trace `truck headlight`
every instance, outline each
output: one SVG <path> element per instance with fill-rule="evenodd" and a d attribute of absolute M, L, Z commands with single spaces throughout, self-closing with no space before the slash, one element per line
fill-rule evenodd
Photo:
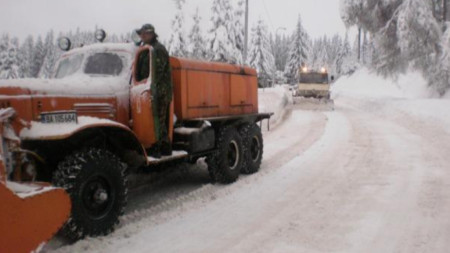
<path fill-rule="evenodd" d="M 99 42 L 103 42 L 105 40 L 106 36 L 106 32 L 102 29 L 98 29 L 98 31 L 97 29 L 95 33 L 95 37 Z"/>
<path fill-rule="evenodd" d="M 61 50 L 65 51 L 69 51 L 71 47 L 71 43 L 70 39 L 66 37 L 63 37 L 58 40 L 58 45 Z"/>

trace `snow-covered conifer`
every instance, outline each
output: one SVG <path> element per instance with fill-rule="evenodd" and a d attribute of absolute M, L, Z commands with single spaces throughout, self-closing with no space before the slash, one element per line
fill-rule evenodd
<path fill-rule="evenodd" d="M 287 65 L 286 64 L 285 74 L 287 78 L 289 83 L 294 83 L 299 79 L 300 75 L 300 70 L 301 66 L 307 63 L 309 51 L 310 50 L 309 39 L 308 35 L 303 27 L 302 22 L 300 16 L 299 16 L 296 28 L 292 37 L 292 41 L 290 47 Z"/>
<path fill-rule="evenodd" d="M 176 8 L 176 14 L 172 23 L 172 27 L 171 36 L 169 42 L 169 51 L 173 56 L 182 57 L 186 57 L 188 54 L 185 32 L 184 31 L 184 18 L 183 7 L 185 3 L 185 0 L 174 0 Z"/>
<path fill-rule="evenodd" d="M 193 17 L 193 26 L 190 32 L 189 37 L 190 52 L 191 56 L 192 57 L 196 59 L 206 59 L 207 56 L 205 48 L 205 42 L 201 29 L 200 21 L 201 23 L 201 16 L 199 15 L 199 11 L 198 7 L 195 14 Z"/>
<path fill-rule="evenodd" d="M 260 19 L 257 23 L 252 29 L 251 37 L 250 50 L 248 60 L 249 65 L 257 70 L 260 83 L 265 87 L 271 82 L 275 71 L 275 60 L 272 53 L 271 48 L 270 42 L 268 36 L 268 29 L 264 22 Z"/>

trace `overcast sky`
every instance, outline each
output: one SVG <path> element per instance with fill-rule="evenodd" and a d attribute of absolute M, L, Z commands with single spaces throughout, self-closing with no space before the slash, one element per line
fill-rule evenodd
<path fill-rule="evenodd" d="M 97 25 L 103 28 L 108 32 L 121 33 L 129 32 L 134 28 L 140 27 L 144 23 L 153 23 L 162 40 L 167 40 L 170 36 L 170 25 L 175 12 L 175 6 L 172 0 L 0 0 L 0 33 L 8 33 L 13 36 L 18 36 L 21 40 L 28 34 L 43 34 L 50 29 L 54 29 L 56 32 L 74 30 L 78 27 L 82 29 L 93 29 Z M 340 17 L 338 0 L 250 0 L 250 27 L 260 18 L 264 19 L 272 32 L 279 27 L 286 27 L 286 31 L 278 30 L 279 33 L 291 33 L 294 29 L 299 14 L 301 15 L 304 25 L 310 35 L 314 38 L 327 34 L 331 36 L 336 33 L 345 34 L 346 29 Z M 210 11 L 212 0 L 186 0 L 185 17 L 188 30 L 191 23 L 192 15 L 198 7 L 203 18 L 203 32 L 207 30 L 209 26 Z"/>

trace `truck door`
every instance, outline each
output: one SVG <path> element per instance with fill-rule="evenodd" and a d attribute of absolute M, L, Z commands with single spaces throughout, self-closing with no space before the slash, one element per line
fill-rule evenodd
<path fill-rule="evenodd" d="M 143 146 L 146 148 L 150 147 L 158 141 L 156 131 L 159 124 L 155 124 L 155 116 L 154 109 L 152 105 L 151 86 L 154 61 L 154 53 L 151 46 L 143 46 L 137 51 L 133 67 L 133 71 L 131 91 L 131 106 L 132 126 L 133 130 Z M 172 141 L 173 129 L 173 103 L 172 101 L 169 118 L 169 137 Z"/>

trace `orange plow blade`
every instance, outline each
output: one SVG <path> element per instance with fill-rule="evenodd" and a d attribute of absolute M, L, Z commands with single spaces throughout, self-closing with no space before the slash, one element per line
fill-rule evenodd
<path fill-rule="evenodd" d="M 9 152 L 6 148 L 6 142 L 5 133 L 9 133 L 5 129 L 5 125 L 8 124 L 8 120 L 15 112 L 10 109 L 1 109 L 0 112 L 0 253 L 14 252 L 15 253 L 38 251 L 45 243 L 51 239 L 64 224 L 70 215 L 71 207 L 71 203 L 70 198 L 64 190 L 52 187 L 48 184 L 38 183 L 19 183 L 7 181 L 6 165 L 7 155 Z"/>
<path fill-rule="evenodd" d="M 35 186 L 31 187 L 26 185 L 12 183 L 14 188 L 36 188 L 30 192 L 26 191 L 16 194 L 12 191 L 2 182 L 0 186 L 0 252 L 30 252 L 36 249 L 52 238 L 69 217 L 71 205 L 70 199 L 63 189 L 56 189 L 49 187 Z"/>

